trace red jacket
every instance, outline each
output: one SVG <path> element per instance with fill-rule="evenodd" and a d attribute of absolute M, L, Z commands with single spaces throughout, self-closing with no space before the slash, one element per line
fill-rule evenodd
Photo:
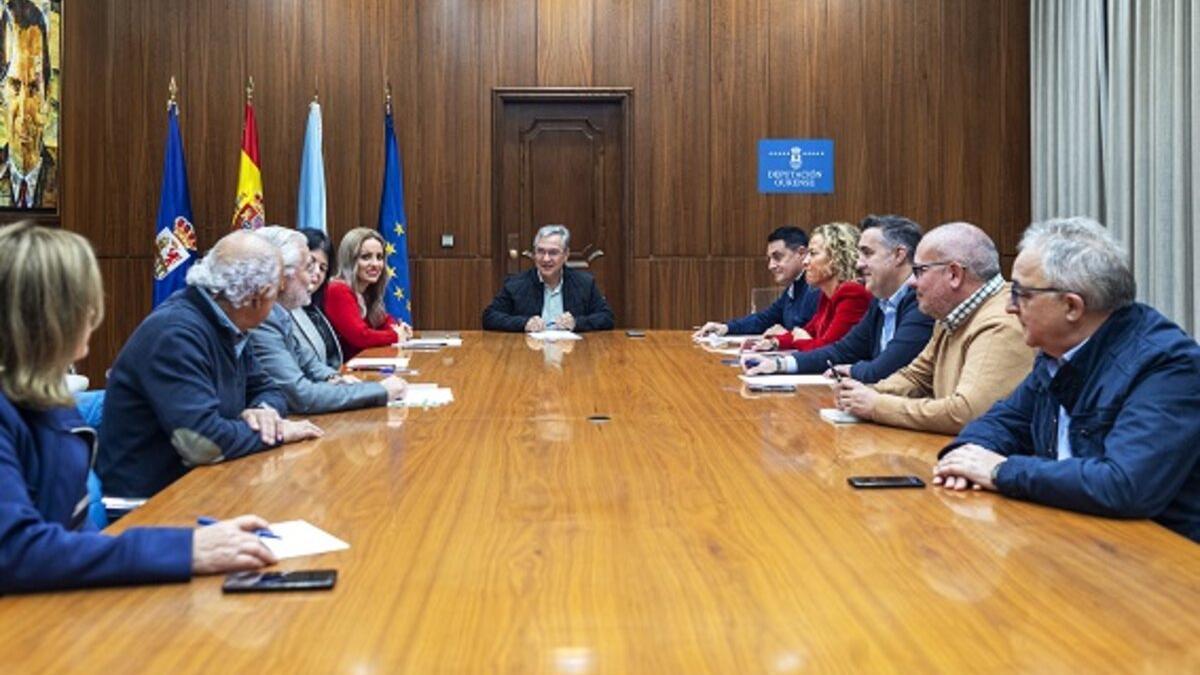
<path fill-rule="evenodd" d="M 780 350 L 793 349 L 799 351 L 810 351 L 836 342 L 846 335 L 866 314 L 873 296 L 863 285 L 853 281 L 847 281 L 839 285 L 831 297 L 821 294 L 816 312 L 813 317 L 803 328 L 812 338 L 805 340 L 795 340 L 790 332 L 777 336 Z"/>
<path fill-rule="evenodd" d="M 341 344 L 345 359 L 349 359 L 362 350 L 373 347 L 386 347 L 397 343 L 398 336 L 394 329 L 395 321 L 390 315 L 386 315 L 382 325 L 377 327 L 371 326 L 362 314 L 355 291 L 344 281 L 339 279 L 329 281 L 325 295 L 325 313 Z"/>

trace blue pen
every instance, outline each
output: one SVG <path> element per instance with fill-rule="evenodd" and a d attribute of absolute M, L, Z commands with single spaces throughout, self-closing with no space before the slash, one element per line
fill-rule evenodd
<path fill-rule="evenodd" d="M 270 530 L 265 528 L 255 530 L 254 535 L 265 538 L 281 539 L 281 537 Z M 197 518 L 197 523 L 202 526 L 207 526 L 215 524 L 219 521 L 215 518 L 202 516 Z"/>
<path fill-rule="evenodd" d="M 748 358 L 745 362 L 746 368 L 751 368 L 755 367 L 761 363 L 760 359 L 752 358 Z"/>

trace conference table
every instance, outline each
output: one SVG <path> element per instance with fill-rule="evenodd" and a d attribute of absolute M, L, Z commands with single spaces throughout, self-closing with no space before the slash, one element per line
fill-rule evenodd
<path fill-rule="evenodd" d="M 576 343 L 542 343 L 520 335 L 464 332 L 462 347 L 411 352 L 412 381 L 450 386 L 454 403 L 434 408 L 378 408 L 312 417 L 326 436 L 211 467 L 197 468 L 111 528 L 192 523 L 199 514 L 227 517 L 252 511 L 276 522 L 301 518 L 350 543 L 350 549 L 280 562 L 279 569 L 336 568 L 340 578 L 332 591 L 223 595 L 220 577 L 197 578 L 189 583 L 0 598 L 0 672 L 208 672 L 429 673 L 440 672 L 661 673 L 1017 671 L 1054 672 L 1198 672 L 1200 663 L 1200 546 L 1151 522 L 1110 520 L 1060 511 L 985 493 L 925 489 L 854 490 L 846 482 L 854 475 L 915 474 L 925 479 L 947 437 L 864 424 L 834 426 L 817 415 L 831 403 L 828 386 L 806 386 L 793 393 L 750 393 L 722 357 L 692 343 L 685 331 L 651 331 L 642 339 L 618 332 L 586 334 Z"/>

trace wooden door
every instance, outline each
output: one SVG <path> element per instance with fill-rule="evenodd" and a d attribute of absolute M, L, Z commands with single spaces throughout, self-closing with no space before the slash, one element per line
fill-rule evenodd
<path fill-rule="evenodd" d="M 531 249 L 533 235 L 545 224 L 563 224 L 571 231 L 569 266 L 593 274 L 616 314 L 617 325 L 623 325 L 630 311 L 626 294 L 628 265 L 628 172 L 629 150 L 627 144 L 628 92 L 508 90 L 495 93 L 495 131 L 493 139 L 495 214 L 494 252 L 499 285 L 505 276 L 529 269 L 534 264 L 527 254 Z"/>

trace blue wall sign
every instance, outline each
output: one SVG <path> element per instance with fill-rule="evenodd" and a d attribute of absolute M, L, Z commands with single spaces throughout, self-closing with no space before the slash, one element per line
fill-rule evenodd
<path fill-rule="evenodd" d="M 832 139 L 760 139 L 758 144 L 759 160 L 759 193 L 834 193 L 834 144 Z"/>

